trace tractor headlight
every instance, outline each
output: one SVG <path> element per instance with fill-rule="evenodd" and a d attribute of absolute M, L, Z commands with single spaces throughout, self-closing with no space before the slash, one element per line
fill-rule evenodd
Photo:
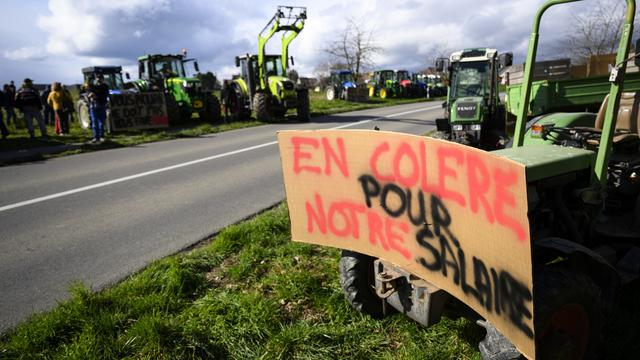
<path fill-rule="evenodd" d="M 279 92 L 279 95 L 282 91 L 282 84 L 279 82 L 277 82 L 276 85 L 276 90 L 278 94 Z"/>
<path fill-rule="evenodd" d="M 481 124 L 472 124 L 470 127 L 471 130 L 474 131 L 480 131 L 481 129 Z"/>
<path fill-rule="evenodd" d="M 455 131 L 462 131 L 463 129 L 463 125 L 452 125 L 452 129 Z"/>
<path fill-rule="evenodd" d="M 188 82 L 185 80 L 182 82 L 182 86 L 185 88 L 188 88 L 189 86 Z"/>

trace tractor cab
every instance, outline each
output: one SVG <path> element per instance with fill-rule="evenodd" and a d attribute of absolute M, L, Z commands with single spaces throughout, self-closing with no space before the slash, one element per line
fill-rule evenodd
<path fill-rule="evenodd" d="M 447 101 L 444 105 L 445 111 L 445 120 L 439 124 L 439 130 L 447 132 L 451 140 L 465 144 L 490 150 L 503 147 L 506 138 L 504 134 L 504 106 L 500 103 L 498 83 L 498 72 L 502 67 L 511 65 L 512 54 L 508 53 L 503 54 L 499 59 L 497 49 L 481 48 L 473 48 L 452 53 L 448 61 L 450 65 L 448 69 L 450 82 Z M 444 67 L 444 60 L 440 58 L 437 64 L 438 71 L 442 71 Z"/>
<path fill-rule="evenodd" d="M 125 88 L 125 83 L 123 79 L 122 70 L 122 66 L 93 66 L 91 67 L 87 67 L 82 69 L 83 76 L 85 84 L 89 84 L 94 83 L 98 75 L 102 75 L 106 84 L 107 84 L 110 90 L 110 93 L 118 93 Z M 129 77 L 128 72 L 125 76 Z"/>

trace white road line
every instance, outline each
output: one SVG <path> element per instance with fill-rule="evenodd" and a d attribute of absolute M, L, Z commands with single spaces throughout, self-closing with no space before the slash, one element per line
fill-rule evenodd
<path fill-rule="evenodd" d="M 181 168 L 201 163 L 250 151 L 266 147 L 277 144 L 277 141 L 273 141 L 212 156 L 153 170 L 111 180 L 90 185 L 69 190 L 49 195 L 28 200 L 0 207 L 1 212 L 42 202 L 74 194 L 119 183 L 147 176 Z M 339 126 L 331 128 L 331 130 L 347 128 L 387 118 L 391 118 L 400 116 L 429 110 L 441 107 L 439 106 L 432 107 L 398 113 Z"/>

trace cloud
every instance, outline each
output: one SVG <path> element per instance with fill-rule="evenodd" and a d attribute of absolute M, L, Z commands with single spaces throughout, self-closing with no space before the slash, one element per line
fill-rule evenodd
<path fill-rule="evenodd" d="M 48 58 L 45 49 L 34 47 L 23 47 L 18 49 L 5 51 L 3 55 L 7 59 L 15 61 L 22 61 L 26 60 L 37 61 L 42 61 Z"/>

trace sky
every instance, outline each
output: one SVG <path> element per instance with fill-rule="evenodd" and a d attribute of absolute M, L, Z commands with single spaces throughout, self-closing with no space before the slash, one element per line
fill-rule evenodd
<path fill-rule="evenodd" d="M 313 76 L 317 66 L 328 59 L 322 49 L 339 35 L 350 19 L 354 19 L 373 32 L 376 44 L 385 50 L 374 58 L 378 67 L 417 70 L 427 67 L 434 56 L 434 49 L 455 50 L 472 47 L 490 47 L 514 53 L 516 63 L 523 62 L 535 13 L 543 0 L 446 0 L 326 0 L 320 1 L 220 0 L 2 0 L 2 20 L 0 24 L 0 85 L 13 79 L 18 86 L 26 76 L 38 83 L 60 81 L 66 85 L 82 82 L 81 68 L 94 65 L 122 65 L 134 79 L 137 75 L 136 59 L 139 55 L 158 53 L 178 53 L 187 48 L 190 57 L 198 58 L 201 71 L 210 71 L 222 78 L 229 78 L 237 71 L 234 64 L 235 55 L 257 52 L 257 34 L 274 14 L 278 5 L 307 6 L 309 18 L 303 31 L 290 47 L 290 53 L 295 59 L 295 69 L 303 76 Z M 555 45 L 570 29 L 572 16 L 587 10 L 585 4 L 577 3 L 552 8 L 542 20 L 540 50 L 542 57 L 553 58 Z M 269 48 L 279 53 L 279 40 L 274 37 Z"/>

